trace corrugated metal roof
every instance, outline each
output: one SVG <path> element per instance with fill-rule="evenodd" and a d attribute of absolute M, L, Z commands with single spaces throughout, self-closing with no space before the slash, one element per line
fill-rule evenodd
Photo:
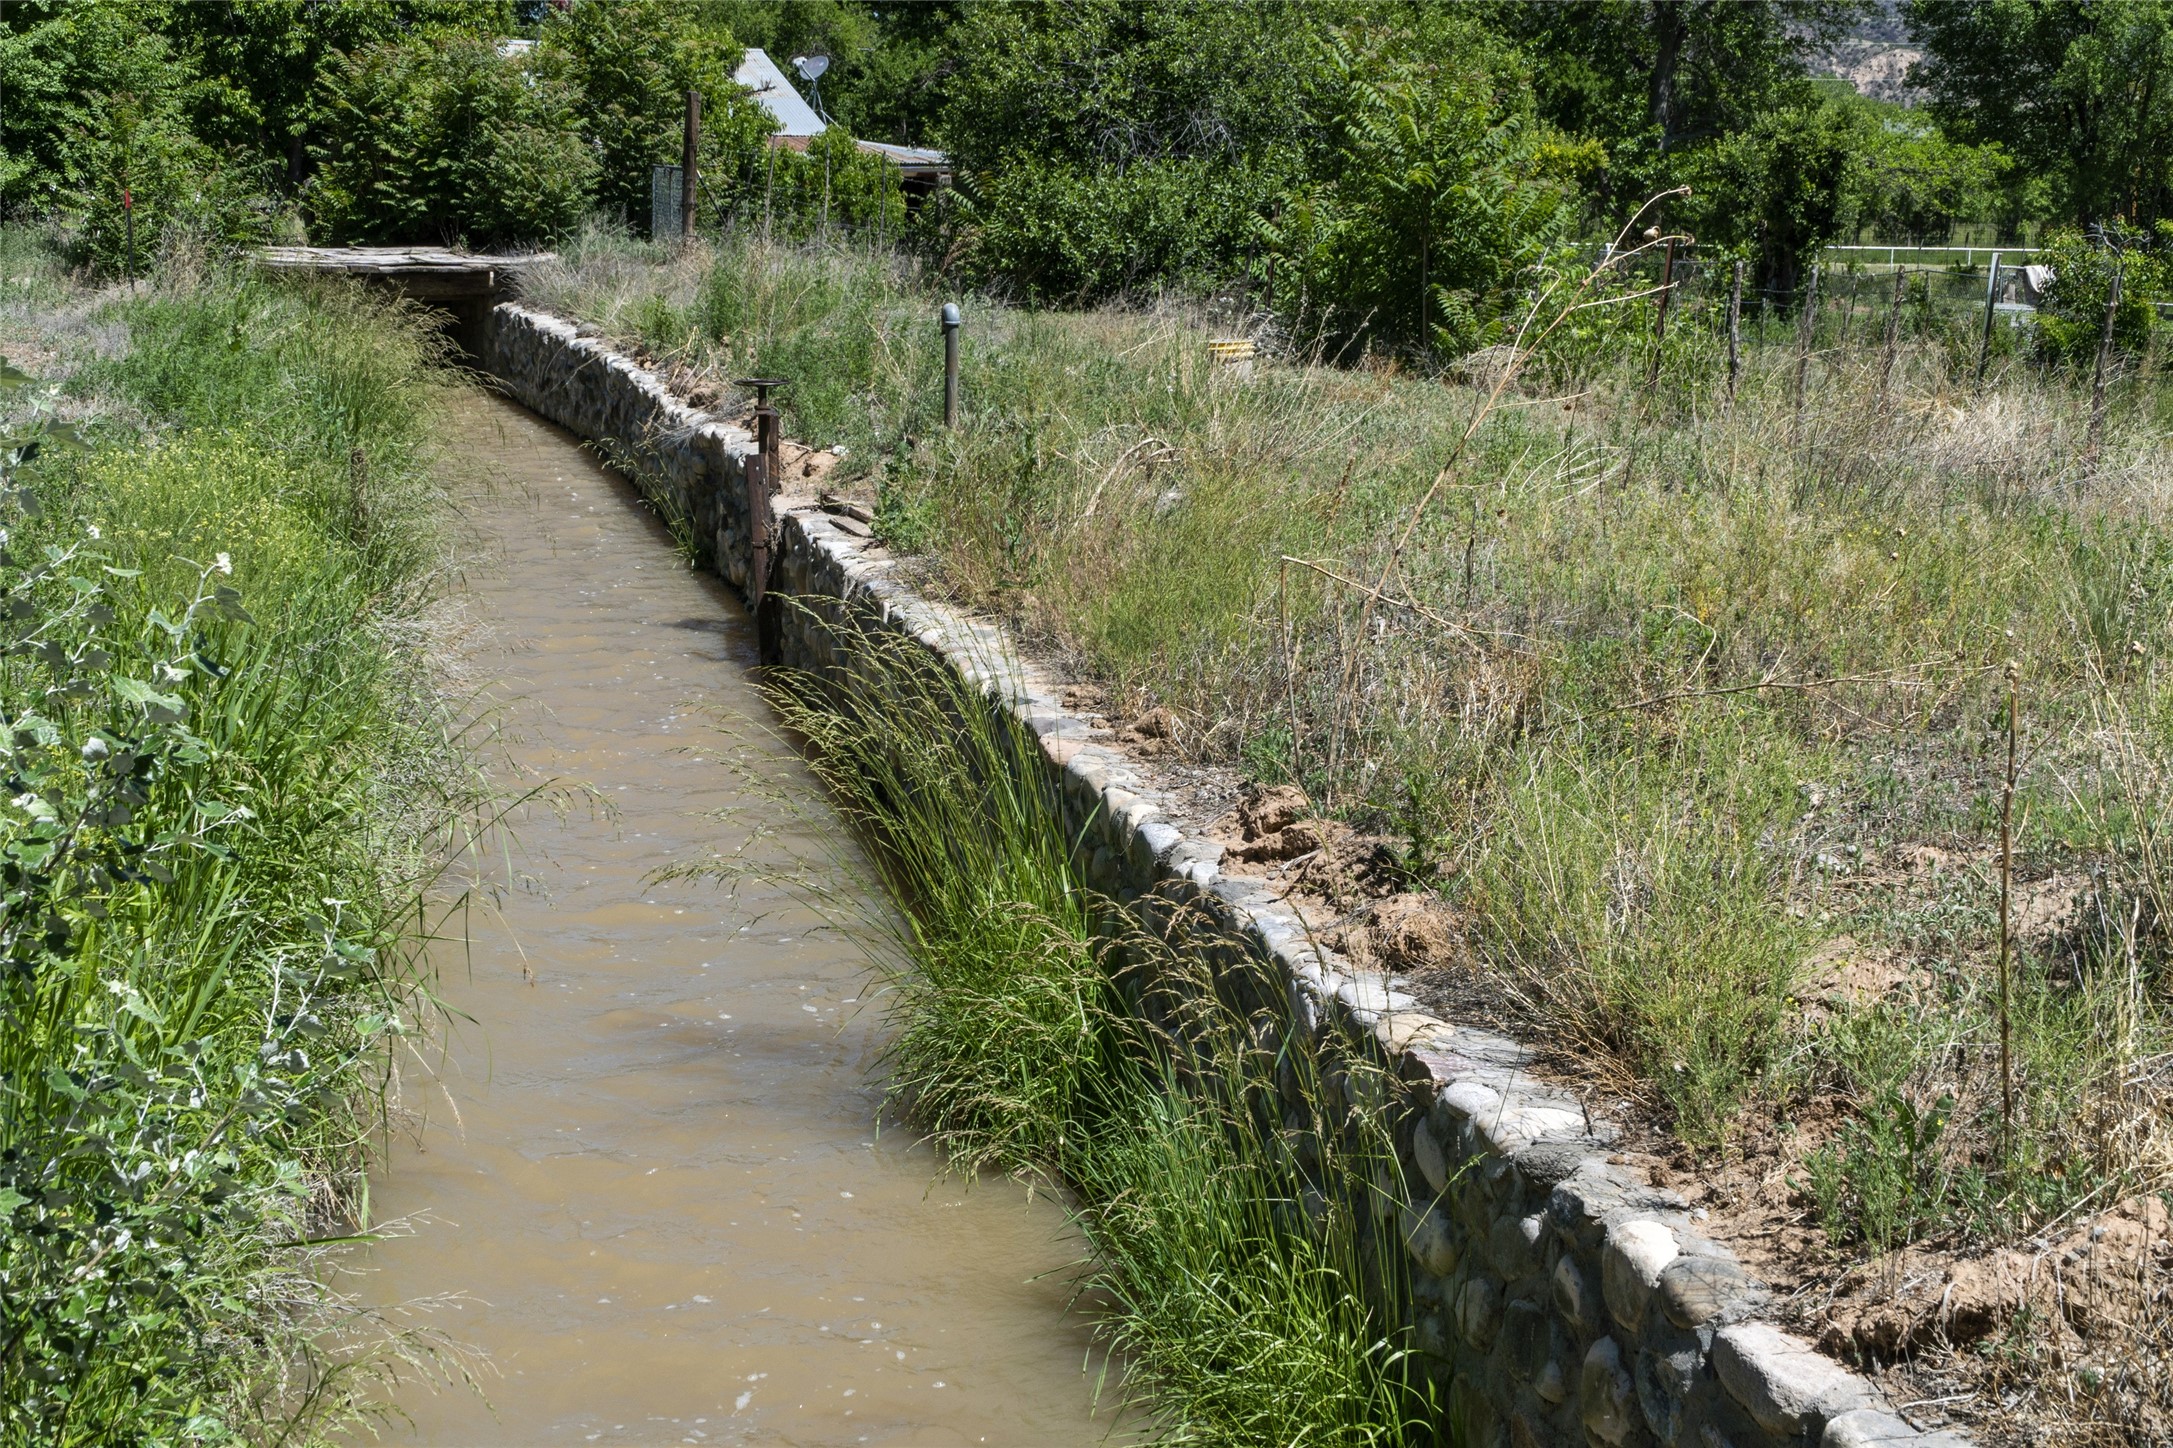
<path fill-rule="evenodd" d="M 776 122 L 774 134 L 786 137 L 809 138 L 826 130 L 823 120 L 797 91 L 784 73 L 761 48 L 747 48 L 734 78 L 736 82 L 750 91 L 753 98 L 769 112 Z"/>
<path fill-rule="evenodd" d="M 854 143 L 861 152 L 884 156 L 905 170 L 935 170 L 947 172 L 949 168 L 946 153 L 932 148 L 915 147 L 859 139 Z"/>

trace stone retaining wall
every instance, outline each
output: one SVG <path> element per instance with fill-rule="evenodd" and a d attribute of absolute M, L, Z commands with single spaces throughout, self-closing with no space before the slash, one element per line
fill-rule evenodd
<path fill-rule="evenodd" d="M 918 596 L 857 521 L 823 513 L 811 499 L 781 495 L 773 503 L 781 534 L 770 591 L 807 607 L 766 606 L 761 623 L 766 654 L 790 666 L 834 665 L 828 622 L 846 617 L 908 634 L 1003 701 L 1040 741 L 1093 884 L 1169 933 L 1195 932 L 1215 950 L 1234 939 L 1288 983 L 1292 1019 L 1314 1032 L 1333 1021 L 1371 1042 L 1401 1089 L 1376 1107 L 1391 1112 L 1412 1198 L 1400 1206 L 1402 1237 L 1412 1259 L 1417 1342 L 1446 1389 L 1452 1424 L 1468 1448 L 1642 1448 L 1656 1442 L 1675 1448 L 1964 1448 L 1962 1436 L 1914 1429 L 1862 1378 L 1759 1316 L 1768 1298 L 1726 1247 L 1703 1236 L 1681 1199 L 1607 1159 L 1611 1140 L 1574 1098 L 1529 1076 L 1529 1051 L 1511 1039 L 1422 1013 L 1391 977 L 1361 971 L 1314 944 L 1303 919 L 1259 881 L 1222 873 L 1222 846 L 1178 827 L 1172 804 L 1131 759 L 1064 706 L 1062 684 L 1012 657 L 999 628 Z M 633 473 L 689 538 L 698 559 L 744 589 L 748 566 L 744 463 L 753 439 L 670 396 L 657 377 L 568 322 L 507 303 L 496 308 L 483 360 L 516 401 L 600 445 Z"/>

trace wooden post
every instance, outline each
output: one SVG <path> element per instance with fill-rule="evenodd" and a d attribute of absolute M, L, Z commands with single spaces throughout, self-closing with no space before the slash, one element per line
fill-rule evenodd
<path fill-rule="evenodd" d="M 682 238 L 691 240 L 695 234 L 698 190 L 698 155 L 701 120 L 701 98 L 699 92 L 690 89 L 686 92 L 684 122 L 682 162 L 682 187 L 680 229 Z"/>
<path fill-rule="evenodd" d="M 1657 300 L 1654 343 L 1646 381 L 1648 393 L 1656 386 L 1670 303 L 1677 250 L 1677 242 L 1670 238 L 1666 249 L 1661 290 Z"/>
<path fill-rule="evenodd" d="M 1999 284 L 2001 253 L 1995 250 L 1991 255 L 1980 347 L 1975 376 L 1975 385 L 1981 389 L 1987 369 L 1990 337 L 1993 329 Z"/>
<path fill-rule="evenodd" d="M 1806 394 L 1808 367 L 1815 335 L 1815 322 L 1820 273 L 1818 265 L 1813 264 L 1807 285 L 1799 302 L 1797 367 L 1795 376 L 1794 405 L 1796 424 L 1800 427 Z"/>
<path fill-rule="evenodd" d="M 2106 422 L 2108 374 L 2124 270 L 2124 254 L 2117 259 L 2110 288 L 2094 370 L 2090 419 L 2086 455 L 2093 465 L 2101 449 Z"/>
<path fill-rule="evenodd" d="M 1906 271 L 1898 268 L 1894 274 L 1895 282 L 1884 342 L 1878 391 L 1878 404 L 1881 409 L 1885 407 L 1889 393 L 1891 376 L 1898 353 L 1901 313 L 1906 291 Z"/>
<path fill-rule="evenodd" d="M 1733 265 L 1728 304 L 1728 366 L 1727 399 L 1730 409 L 1734 404 L 1741 371 L 1741 302 L 1746 263 L 1738 258 Z"/>

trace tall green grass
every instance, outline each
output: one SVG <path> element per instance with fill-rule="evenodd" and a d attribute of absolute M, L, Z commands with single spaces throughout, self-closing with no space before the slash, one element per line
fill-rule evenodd
<path fill-rule="evenodd" d="M 664 257 L 592 233 L 537 281 L 538 295 L 722 393 L 747 369 L 789 375 L 788 422 L 805 441 L 848 448 L 826 484 L 875 498 L 878 535 L 920 557 L 931 586 L 1010 621 L 1026 644 L 1109 689 L 1113 716 L 1168 706 L 1190 758 L 1304 786 L 1323 812 L 1400 837 L 1466 925 L 1467 967 L 1506 989 L 1540 1035 L 1591 1047 L 1564 1063 L 1646 1102 L 1700 1152 L 1714 1152 L 1860 1079 L 1829 1019 L 1835 1010 L 1929 1020 L 1894 1087 L 1922 1106 L 1955 1096 L 1943 1166 L 1991 1158 L 1979 1209 L 1911 1226 L 1912 1234 L 2009 1236 L 2093 1199 L 2173 1182 L 2173 1104 L 2145 1065 L 2173 1045 L 2165 998 L 2173 933 L 2162 817 L 2173 781 L 2173 621 L 2173 469 L 2159 359 L 2132 358 L 2117 373 L 2105 445 L 2089 460 L 2087 389 L 1998 333 L 1979 388 L 1976 317 L 1910 296 L 1888 359 L 1885 286 L 1832 284 L 1808 333 L 1790 315 L 1746 316 L 1743 373 L 1730 394 L 1721 300 L 1710 287 L 1679 301 L 1651 388 L 1650 300 L 1584 311 L 1552 338 L 1442 474 L 1507 357 L 1493 351 L 1427 376 L 1390 364 L 1323 367 L 1223 299 L 1062 314 L 965 297 L 963 423 L 937 425 L 940 275 L 912 260 L 858 249 L 728 245 Z M 2019 878 L 2087 877 L 2094 925 L 2025 940 L 2019 1125 L 2009 1130 L 1987 1062 L 1977 1001 L 1997 959 L 1998 919 L 1978 885 L 1996 875 L 2007 659 L 2022 678 Z M 1820 1008 L 1836 954 L 1878 956 L 1909 991 Z M 2077 964 L 2133 953 L 2142 992 L 2073 991 Z M 2074 1049 L 2073 1003 L 2132 1054 L 2125 1075 Z M 1252 334 L 1267 354 L 1248 381 L 1209 365 L 1207 339 Z M 2082 1078 L 2093 1106 L 2135 1129 L 2082 1129 L 2069 1083 Z M 1914 929 L 1926 910 L 1960 899 L 1941 934 Z M 1835 1222 L 1844 1251 L 1892 1234 Z"/>
<path fill-rule="evenodd" d="M 81 452 L 19 460 L 10 476 L 4 582 L 11 644 L 0 664 L 13 796 L 1 809 L 0 1175 L 0 1443 L 55 1444 L 311 1441 L 351 1413 L 371 1360 L 360 1321 L 327 1285 L 321 1254 L 367 1222 L 364 1150 L 380 1117 L 389 1046 L 413 1026 L 419 1002 L 411 948 L 435 830 L 465 801 L 418 650 L 438 530 L 430 483 L 436 347 L 415 319 L 344 290 L 293 291 L 217 276 L 108 307 L 96 324 L 128 338 L 120 356 L 81 357 L 70 386 L 148 417 L 147 432 Z"/>
<path fill-rule="evenodd" d="M 964 1169 L 1021 1172 L 1061 1190 L 1089 1247 L 1080 1297 L 1095 1304 L 1128 1401 L 1147 1413 L 1164 1441 L 1210 1444 L 1390 1444 L 1428 1440 L 1427 1373 L 1411 1351 L 1404 1248 L 1390 1220 L 1396 1160 L 1384 1115 L 1349 1109 L 1383 1084 L 1358 1050 L 1316 1050 L 1289 1027 L 1283 989 L 1256 966 L 1216 976 L 1138 929 L 1080 881 L 1052 781 L 1031 735 L 909 638 L 846 626 L 831 635 L 836 656 L 854 683 L 820 673 L 776 677 L 773 695 L 899 910 L 859 920 L 885 979 L 891 1103 Z"/>

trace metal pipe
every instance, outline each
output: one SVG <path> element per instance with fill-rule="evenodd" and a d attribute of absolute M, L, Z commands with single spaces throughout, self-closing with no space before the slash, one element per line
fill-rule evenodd
<path fill-rule="evenodd" d="M 755 426 L 756 451 L 744 461 L 749 537 L 749 569 L 746 587 L 750 609 L 758 608 L 767 589 L 770 574 L 773 530 L 770 499 L 778 469 L 779 413 L 769 400 L 770 390 L 786 385 L 781 378 L 739 378 L 737 385 L 754 389 L 757 396 L 752 418 Z"/>
<path fill-rule="evenodd" d="M 941 310 L 941 326 L 944 343 L 944 426 L 955 427 L 957 423 L 959 390 L 959 335 L 961 324 L 961 314 L 957 303 L 946 303 Z"/>

